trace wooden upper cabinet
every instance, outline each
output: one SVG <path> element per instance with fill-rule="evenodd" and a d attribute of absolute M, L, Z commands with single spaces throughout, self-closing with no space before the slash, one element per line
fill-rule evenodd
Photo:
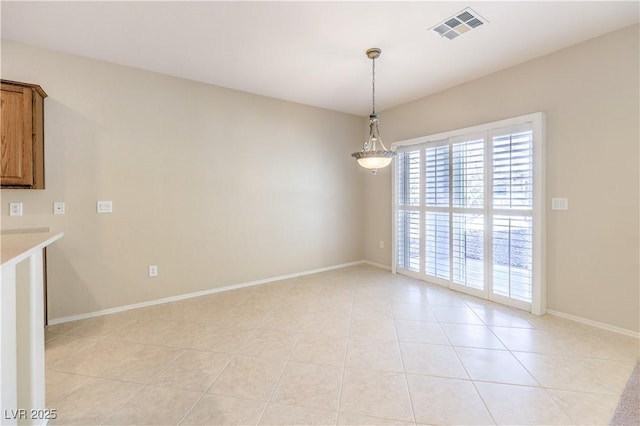
<path fill-rule="evenodd" d="M 19 188 L 44 189 L 44 99 L 47 95 L 40 86 L 32 84 L 1 80 L 0 113 L 0 125 L 1 141 L 0 150 L 1 158 L 0 183 L 3 188 Z"/>

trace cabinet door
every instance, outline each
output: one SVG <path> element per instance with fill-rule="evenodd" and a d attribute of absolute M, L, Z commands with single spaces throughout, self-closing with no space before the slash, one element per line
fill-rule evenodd
<path fill-rule="evenodd" d="M 1 143 L 0 147 L 1 161 L 1 171 L 0 180 L 3 185 L 18 185 L 29 186 L 33 184 L 33 139 L 32 116 L 32 89 L 24 87 L 2 84 L 0 100 L 1 128 Z"/>

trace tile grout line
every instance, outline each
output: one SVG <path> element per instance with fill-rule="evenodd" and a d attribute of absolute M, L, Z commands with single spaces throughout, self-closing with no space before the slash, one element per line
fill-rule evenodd
<path fill-rule="evenodd" d="M 396 334 L 396 341 L 397 347 L 399 352 L 402 365 L 402 373 L 404 377 L 407 393 L 409 397 L 409 401 L 413 418 L 414 424 L 417 424 L 417 418 L 414 407 L 413 397 L 410 388 L 404 359 L 404 355 L 400 343 L 400 339 L 397 325 L 395 315 L 393 309 L 392 303 L 391 302 L 392 319 L 394 327 Z M 427 307 L 429 306 L 426 296 L 424 293 L 422 288 L 420 288 L 421 299 L 424 299 L 424 302 Z"/>
<path fill-rule="evenodd" d="M 97 380 L 110 381 L 124 383 L 132 385 L 138 385 L 142 386 L 138 391 L 134 392 L 130 398 L 129 398 L 106 416 L 99 424 L 104 424 L 108 420 L 121 408 L 138 394 L 145 388 L 147 387 L 147 384 L 133 382 L 110 378 L 72 373 L 65 372 L 54 370 L 50 370 L 59 373 L 72 375 L 89 378 L 90 380 L 89 382 L 73 390 L 67 394 L 62 397 L 57 399 L 54 403 L 59 403 L 64 401 L 68 399 L 73 393 L 83 388 L 92 381 Z M 46 407 L 50 406 L 45 401 Z"/>
<path fill-rule="evenodd" d="M 465 371 L 476 393 L 480 399 L 487 412 L 495 425 L 499 424 L 498 423 L 493 413 L 490 409 L 485 399 L 482 395 L 478 389 L 467 368 L 452 343 L 446 331 L 445 334 L 450 343 L 453 350 L 459 362 Z M 473 313 L 481 319 L 480 320 L 486 327 L 486 325 L 482 318 L 479 317 L 472 308 Z M 465 300 L 465 303 L 470 310 L 471 308 Z"/>
<path fill-rule="evenodd" d="M 336 419 L 336 424 L 338 424 L 340 417 L 342 402 L 342 396 L 343 392 L 345 375 L 347 366 L 347 362 L 349 347 L 350 335 L 353 316 L 353 310 L 355 298 L 356 290 L 357 285 L 351 286 L 351 306 L 349 318 L 349 324 L 347 328 L 347 332 L 344 357 L 343 356 L 342 374 L 340 383 L 340 387 L 338 395 L 338 399 Z"/>
<path fill-rule="evenodd" d="M 559 354 L 553 354 L 542 352 L 535 352 L 520 350 L 513 350 L 506 345 L 493 331 L 489 325 L 489 330 L 490 330 L 522 367 L 538 384 L 537 386 L 529 386 L 542 389 L 547 396 L 556 404 L 561 411 L 575 422 L 574 417 L 560 406 L 554 396 L 549 392 L 552 390 L 578 392 L 580 391 L 566 389 L 562 389 L 545 386 L 539 380 L 524 364 L 516 355 L 518 353 L 566 358 L 572 358 L 620 362 L 627 362 L 620 360 L 615 360 L 607 358 L 592 357 L 588 357 L 569 355 L 565 353 Z M 582 336 L 590 333 L 589 330 L 569 330 L 561 329 L 565 332 L 575 333 Z M 549 328 L 535 328 L 534 326 L 533 330 L 538 330 L 547 333 Z M 591 392 L 579 392 L 581 393 L 593 393 Z M 511 327 L 501 327 L 504 328 L 513 328 Z M 492 326 L 495 327 L 501 328 L 498 326 Z M 514 308 L 509 307 L 513 310 Z"/>
<path fill-rule="evenodd" d="M 560 411 L 577 424 L 574 418 L 561 407 L 556 400 L 532 373 L 520 360 L 513 352 L 520 352 L 511 350 L 504 341 L 497 336 L 491 328 L 493 326 L 485 322 L 484 318 L 480 318 L 489 331 L 496 337 L 505 348 L 506 350 L 527 373 L 533 378 L 537 385 L 530 385 L 515 383 L 498 382 L 487 380 L 477 380 L 471 379 L 475 389 L 493 418 L 493 416 L 482 395 L 477 389 L 476 382 L 510 386 L 515 386 L 527 388 L 539 389 L 543 391 L 560 410 Z M 466 371 L 467 370 L 457 351 L 455 352 Z M 505 327 L 509 329 L 514 327 Z M 494 350 L 492 349 L 484 348 L 488 350 Z M 493 327 L 497 327 L 494 324 Z"/>
<path fill-rule="evenodd" d="M 192 348 L 180 348 L 181 352 L 171 363 L 162 369 L 153 377 L 149 383 L 144 384 L 144 386 L 130 398 L 124 403 L 114 410 L 110 416 L 100 424 L 103 424 L 110 419 L 128 403 L 145 389 L 152 386 L 153 381 L 177 362 L 177 360 L 189 350 Z M 206 391 L 195 402 L 191 407 L 186 413 L 177 423 L 179 425 L 193 409 L 202 398 Z M 167 347 L 162 345 L 149 345 L 147 346 L 162 347 Z M 202 333 L 199 337 L 208 331 L 208 330 Z M 221 374 L 222 370 L 218 375 L 219 376 Z M 193 339 L 194 341 L 197 337 Z M 108 338 L 108 334 L 106 337 Z"/>
<path fill-rule="evenodd" d="M 219 372 L 211 383 L 194 403 L 186 412 L 182 417 L 177 423 L 177 425 L 182 424 L 189 415 L 216 382 L 229 365 L 235 359 L 242 348 L 250 338 L 256 330 L 252 330 L 252 332 L 238 349 Z M 196 341 L 199 337 L 203 337 L 206 333 L 210 332 L 216 325 L 211 325 L 208 329 L 192 340 Z M 183 353 L 189 350 L 197 350 L 192 348 L 185 349 Z M 208 351 L 202 351 L 207 352 L 223 353 L 224 352 Z M 172 366 L 177 360 L 177 359 L 171 364 Z M 163 370 L 163 372 L 166 371 L 168 367 Z M 162 373 L 160 373 L 155 377 L 157 377 Z M 243 299 L 246 300 L 247 296 Z"/>
<path fill-rule="evenodd" d="M 103 425 L 110 419 L 121 409 L 138 395 L 145 389 L 150 386 L 148 384 L 144 384 L 142 387 L 129 398 L 110 413 L 100 424 Z"/>
<path fill-rule="evenodd" d="M 530 375 L 538 384 L 537 388 L 541 389 L 555 404 L 560 410 L 563 413 L 569 418 L 576 424 L 578 424 L 575 418 L 560 405 L 555 397 L 550 393 L 549 388 L 545 387 L 541 382 L 524 364 L 514 353 L 515 352 L 527 353 L 528 352 L 513 351 L 505 345 L 509 351 L 509 352 L 516 360 Z"/>
<path fill-rule="evenodd" d="M 177 423 L 177 425 L 181 425 L 184 421 L 198 404 L 216 382 L 222 374 L 230 364 L 237 356 L 237 352 L 233 354 L 233 355 L 219 372 L 209 386 L 204 390 L 200 396 L 195 402 Z M 215 352 L 213 351 L 203 351 L 206 352 Z M 188 350 L 193 350 L 192 348 Z"/>
<path fill-rule="evenodd" d="M 266 402 L 256 423 L 256 425 L 259 425 L 263 419 L 267 409 L 280 383 L 285 371 L 291 360 L 291 357 L 295 351 L 299 341 L 302 334 L 302 329 L 296 332 L 296 337 L 291 350 L 286 358 L 283 366 L 279 376 Z M 305 326 L 308 321 L 310 316 L 310 311 L 305 320 Z"/>
<path fill-rule="evenodd" d="M 125 401 L 107 415 L 99 424 L 103 424 L 106 422 L 125 405 L 150 385 L 146 383 L 133 382 L 120 379 L 95 375 L 80 374 L 61 371 L 50 368 L 50 370 L 60 373 L 75 375 L 83 377 L 87 377 L 93 380 L 103 380 L 138 385 L 142 386 L 139 390 L 135 392 Z M 110 341 L 123 342 L 109 338 L 110 332 L 105 335 L 93 336 L 84 336 L 60 334 L 71 338 L 86 340 L 99 342 L 104 341 Z M 56 400 L 56 402 L 61 402 L 69 398 L 71 394 L 85 386 L 86 384 Z M 66 331 L 69 332 L 75 330 L 81 327 L 81 325 L 76 326 Z M 130 343 L 139 346 L 145 346 L 144 344 L 140 344 L 128 342 L 124 343 Z M 125 355 L 117 360 L 120 361 L 128 355 Z M 46 368 L 46 360 L 45 362 L 45 370 Z"/>
<path fill-rule="evenodd" d="M 265 321 L 268 315 L 266 315 L 255 328 L 251 329 L 251 332 L 237 350 L 233 354 L 233 355 L 226 364 L 220 371 L 216 377 L 193 405 L 180 420 L 177 425 L 181 425 L 191 413 L 193 410 L 204 397 L 204 396 L 208 395 L 209 390 L 213 387 L 223 373 L 228 367 L 239 355 L 242 350 L 249 341 L 259 329 L 258 327 Z M 246 296 L 243 301 L 245 301 L 249 298 Z M 210 327 L 214 328 L 215 326 Z"/>

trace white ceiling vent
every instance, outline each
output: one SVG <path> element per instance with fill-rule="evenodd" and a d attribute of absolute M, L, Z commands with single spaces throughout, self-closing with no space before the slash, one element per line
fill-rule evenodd
<path fill-rule="evenodd" d="M 451 40 L 459 36 L 488 22 L 478 14 L 470 8 L 467 8 L 448 18 L 439 24 L 430 29 L 442 37 L 444 37 Z"/>

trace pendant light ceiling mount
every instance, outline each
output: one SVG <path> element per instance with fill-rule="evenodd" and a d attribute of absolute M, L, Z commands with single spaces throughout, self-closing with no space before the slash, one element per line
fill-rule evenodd
<path fill-rule="evenodd" d="M 381 49 L 377 48 L 371 48 L 366 51 L 366 54 L 369 59 L 376 59 L 380 56 L 381 52 Z"/>
<path fill-rule="evenodd" d="M 379 135 L 378 120 L 375 108 L 375 60 L 381 55 L 381 49 L 377 48 L 371 48 L 366 51 L 367 57 L 372 60 L 372 112 L 369 118 L 369 138 L 364 142 L 362 150 L 351 154 L 357 161 L 360 166 L 371 170 L 375 174 L 378 169 L 388 166 L 396 153 L 386 149 Z"/>

